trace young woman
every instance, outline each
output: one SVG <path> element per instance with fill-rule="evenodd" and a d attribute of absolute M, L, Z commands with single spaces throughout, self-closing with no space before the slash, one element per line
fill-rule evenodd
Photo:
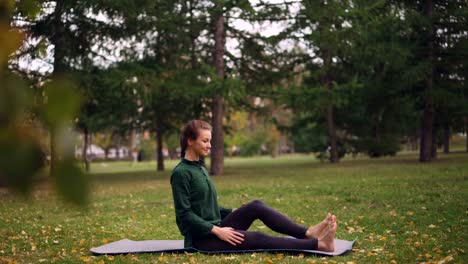
<path fill-rule="evenodd" d="M 226 209 L 218 205 L 216 189 L 200 159 L 208 155 L 211 148 L 211 126 L 206 122 L 199 120 L 192 120 L 183 129 L 180 140 L 182 161 L 174 168 L 171 178 L 177 225 L 184 238 L 184 246 L 206 251 L 219 251 L 265 249 L 305 249 L 327 251 L 334 251 L 334 239 L 337 226 L 335 215 L 328 214 L 322 222 L 308 228 L 294 222 L 261 201 L 256 200 L 244 205 L 237 209 Z M 294 237 L 275 237 L 259 232 L 246 231 L 256 219 L 261 220 L 266 226 L 279 233 Z"/>

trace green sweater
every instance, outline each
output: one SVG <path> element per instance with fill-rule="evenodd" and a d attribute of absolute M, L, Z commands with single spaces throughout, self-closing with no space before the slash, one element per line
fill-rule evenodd
<path fill-rule="evenodd" d="M 193 247 L 192 240 L 194 237 L 199 238 L 207 237 L 214 225 L 220 225 L 221 220 L 233 210 L 219 207 L 217 201 L 217 193 L 214 185 L 210 178 L 206 169 L 199 161 L 191 161 L 183 159 L 174 169 L 171 176 L 171 183 L 175 208 L 176 222 L 179 229 L 184 238 L 184 247 Z"/>

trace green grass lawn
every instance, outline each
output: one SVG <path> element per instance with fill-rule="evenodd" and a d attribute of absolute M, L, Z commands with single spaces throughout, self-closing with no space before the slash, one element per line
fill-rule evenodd
<path fill-rule="evenodd" d="M 211 256 L 200 254 L 149 254 L 110 256 L 91 256 L 89 248 L 124 238 L 137 240 L 156 239 L 182 239 L 176 227 L 169 180 L 170 171 L 177 161 L 166 162 L 166 172 L 155 172 L 155 162 L 135 164 L 129 162 L 103 163 L 92 163 L 92 193 L 88 209 L 82 210 L 62 203 L 45 184 L 37 188 L 28 202 L 0 190 L 0 263 L 214 263 L 408 263 L 444 261 L 454 263 L 462 263 L 467 260 L 468 172 L 468 157 L 467 153 L 439 154 L 438 160 L 429 164 L 419 164 L 415 153 L 406 153 L 395 157 L 382 159 L 348 158 L 335 165 L 321 163 L 310 156 L 296 155 L 273 158 L 267 157 L 226 159 L 225 176 L 213 177 L 218 190 L 220 204 L 226 207 L 235 207 L 254 199 L 261 199 L 304 225 L 309 225 L 321 221 L 327 212 L 336 213 L 339 223 L 336 237 L 349 240 L 358 239 L 353 251 L 341 257 L 325 258 L 268 254 L 222 255 Z M 258 221 L 253 224 L 252 229 L 274 234 Z"/>

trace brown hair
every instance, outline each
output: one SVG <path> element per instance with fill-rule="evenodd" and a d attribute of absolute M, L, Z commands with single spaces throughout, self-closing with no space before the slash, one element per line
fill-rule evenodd
<path fill-rule="evenodd" d="M 182 159 L 185 155 L 188 144 L 188 139 L 196 140 L 198 138 L 200 129 L 212 130 L 212 128 L 210 124 L 204 121 L 200 120 L 190 120 L 185 126 L 182 131 L 180 138 L 181 153 L 181 157 Z"/>

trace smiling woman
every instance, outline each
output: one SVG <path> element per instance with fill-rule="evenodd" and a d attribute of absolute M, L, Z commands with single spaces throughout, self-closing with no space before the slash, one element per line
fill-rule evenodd
<path fill-rule="evenodd" d="M 226 209 L 218 205 L 216 189 L 200 159 L 208 155 L 211 148 L 211 126 L 206 122 L 199 120 L 192 120 L 184 127 L 181 137 L 182 160 L 173 170 L 171 180 L 176 218 L 176 222 L 184 238 L 184 246 L 206 251 L 252 250 L 257 249 L 305 249 L 327 251 L 334 251 L 334 239 L 337 226 L 336 217 L 330 214 L 319 224 L 308 228 L 294 222 L 279 212 L 260 201 L 256 200 L 242 206 L 238 209 Z M 279 233 L 294 237 L 274 237 L 263 233 L 247 231 L 256 219 L 260 220 L 271 229 Z"/>

